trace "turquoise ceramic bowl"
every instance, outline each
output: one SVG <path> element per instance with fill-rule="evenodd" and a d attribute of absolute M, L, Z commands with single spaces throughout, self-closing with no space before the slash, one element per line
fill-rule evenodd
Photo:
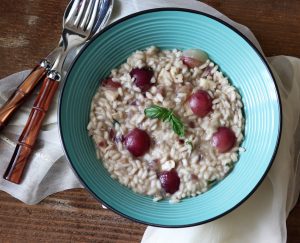
<path fill-rule="evenodd" d="M 277 149 L 281 130 L 281 109 L 279 95 L 269 67 L 265 60 L 255 47 L 242 35 L 231 26 L 209 15 L 194 11 L 173 8 L 152 10 L 138 13 L 122 19 L 105 29 L 92 40 L 88 44 L 77 57 L 68 73 L 60 98 L 59 123 L 62 142 L 67 156 L 75 172 L 83 184 L 100 202 L 119 214 L 139 222 L 151 225 L 169 227 L 182 227 L 195 225 L 207 222 L 217 218 L 233 210 L 251 195 L 263 179 L 271 165 Z M 219 65 L 222 70 L 239 90 L 242 96 L 246 121 L 245 130 L 245 139 L 242 146 L 246 148 L 246 152 L 242 153 L 238 162 L 233 171 L 222 181 L 206 193 L 193 198 L 184 199 L 179 204 L 169 204 L 167 200 L 156 203 L 149 197 L 137 194 L 113 180 L 96 156 L 93 142 L 86 129 L 89 119 L 90 105 L 93 97 L 99 85 L 99 81 L 107 76 L 112 68 L 118 67 L 135 50 L 145 48 L 152 45 L 168 49 L 175 48 L 179 49 L 198 48 L 205 50 L 213 61 Z"/>

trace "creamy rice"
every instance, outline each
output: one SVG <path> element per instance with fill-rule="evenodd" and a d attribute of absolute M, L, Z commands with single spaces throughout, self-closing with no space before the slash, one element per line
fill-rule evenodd
<path fill-rule="evenodd" d="M 216 182 L 221 180 L 230 172 L 238 158 L 238 152 L 245 150 L 239 147 L 243 137 L 244 122 L 241 97 L 235 87 L 231 85 L 229 81 L 212 61 L 208 60 L 200 67 L 189 68 L 181 61 L 182 51 L 176 50 L 161 50 L 155 47 L 150 47 L 143 51 L 136 51 L 128 58 L 126 62 L 116 69 L 112 70 L 110 76 L 112 80 L 121 83 L 122 87 L 113 90 L 100 86 L 95 95 L 91 104 L 90 121 L 87 128 L 95 143 L 97 156 L 103 159 L 103 163 L 113 178 L 117 179 L 122 184 L 139 193 L 152 196 L 155 202 L 168 196 L 171 203 L 178 202 L 181 198 L 195 196 L 206 191 Z M 153 104 L 173 110 L 185 125 L 185 136 L 181 139 L 172 129 L 170 124 L 157 119 L 150 119 L 145 116 L 144 110 Z M 134 157 L 128 151 L 123 142 L 125 135 L 136 127 L 146 131 L 151 138 L 151 146 L 149 151 L 141 157 Z M 212 112 L 202 118 L 195 116 L 188 105 L 187 101 L 191 94 L 199 89 L 206 90 L 213 99 Z M 218 153 L 211 143 L 212 136 L 220 126 L 230 127 L 236 136 L 235 146 L 227 153 Z M 153 70 L 155 76 L 151 79 L 152 87 L 143 94 L 134 84 L 129 72 L 136 67 L 141 68 L 146 66 Z M 158 175 L 162 171 L 168 171 L 175 168 L 180 179 L 179 190 L 171 195 L 163 191 Z"/>

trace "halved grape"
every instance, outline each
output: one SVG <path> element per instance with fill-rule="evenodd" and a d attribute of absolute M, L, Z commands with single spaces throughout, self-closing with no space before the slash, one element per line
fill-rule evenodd
<path fill-rule="evenodd" d="M 209 92 L 207 92 L 203 90 L 199 90 L 194 93 L 193 93 L 189 99 L 189 104 L 192 111 L 196 116 L 203 117 L 207 115 L 212 109 L 212 99 L 208 93 Z"/>
<path fill-rule="evenodd" d="M 183 57 L 185 56 L 181 57 L 182 62 L 187 66 L 190 68 L 193 68 L 201 65 L 203 63 L 195 59 L 188 57 Z"/>
<path fill-rule="evenodd" d="M 161 185 L 165 192 L 172 194 L 179 190 L 180 183 L 180 179 L 175 169 L 173 169 L 169 171 L 164 171 L 160 173 L 159 178 Z"/>
<path fill-rule="evenodd" d="M 145 67 L 143 68 L 133 68 L 130 73 L 131 78 L 134 78 L 134 84 L 143 92 L 144 92 L 148 91 L 151 87 L 152 85 L 151 80 L 154 74 L 153 70 L 149 68 Z"/>
<path fill-rule="evenodd" d="M 190 49 L 183 51 L 181 59 L 185 65 L 186 65 L 190 68 L 193 68 L 201 65 L 205 63 L 208 58 L 208 57 L 207 53 L 202 50 L 198 49 Z"/>
<path fill-rule="evenodd" d="M 151 140 L 149 136 L 146 131 L 142 130 L 138 128 L 135 128 L 126 135 L 124 139 L 124 142 L 127 149 L 131 154 L 137 157 L 140 156 L 144 155 L 149 149 L 151 144 Z"/>
<path fill-rule="evenodd" d="M 213 134 L 212 139 L 212 145 L 217 148 L 218 152 L 223 153 L 227 152 L 232 149 L 236 142 L 236 137 L 234 133 L 230 128 L 226 127 L 219 127 L 217 131 Z"/>

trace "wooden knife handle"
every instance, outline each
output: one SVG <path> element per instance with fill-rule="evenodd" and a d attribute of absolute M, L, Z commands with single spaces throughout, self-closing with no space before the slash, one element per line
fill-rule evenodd
<path fill-rule="evenodd" d="M 17 88 L 17 89 L 0 109 L 0 130 L 5 126 L 10 118 L 18 108 L 24 102 L 26 98 L 34 89 L 37 84 L 46 77 L 47 72 L 47 68 L 49 68 L 50 64 L 45 60 L 44 59 L 41 63 L 36 66 L 26 78 Z"/>
<path fill-rule="evenodd" d="M 59 84 L 59 82 L 48 77 L 44 79 L 42 86 L 38 95 L 35 101 L 29 117 L 20 137 L 19 136 L 18 142 L 11 160 L 6 171 L 3 178 L 17 184 L 21 182 L 23 172 L 25 168 L 32 150 L 37 138 L 43 122 L 45 116 L 52 102 L 54 96 Z"/>

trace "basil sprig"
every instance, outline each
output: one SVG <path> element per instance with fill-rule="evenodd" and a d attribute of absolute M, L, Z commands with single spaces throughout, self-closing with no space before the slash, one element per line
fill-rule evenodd
<path fill-rule="evenodd" d="M 165 122 L 165 121 L 170 123 L 172 126 L 173 131 L 180 137 L 184 137 L 185 131 L 184 125 L 180 119 L 180 118 L 175 115 L 172 110 L 170 110 L 166 108 L 155 105 L 153 105 L 148 108 L 145 109 L 144 112 L 147 117 L 153 119 L 159 119 Z"/>

